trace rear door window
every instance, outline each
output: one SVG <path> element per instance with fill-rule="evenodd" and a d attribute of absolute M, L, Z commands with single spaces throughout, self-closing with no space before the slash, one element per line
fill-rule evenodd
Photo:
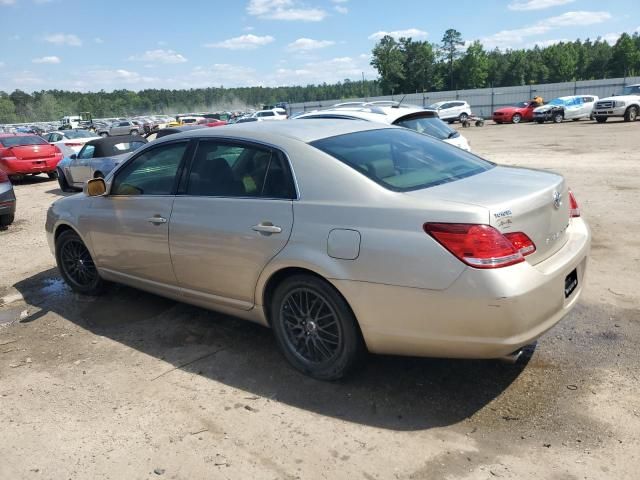
<path fill-rule="evenodd" d="M 260 146 L 214 140 L 203 140 L 199 144 L 190 170 L 187 191 L 187 195 L 221 197 L 251 197 L 282 198 L 294 198 L 295 194 L 292 178 L 286 159 L 280 152 Z"/>
<path fill-rule="evenodd" d="M 437 117 L 429 114 L 415 114 L 403 117 L 397 120 L 393 124 L 400 126 L 443 140 L 458 137 L 459 133 Z"/>
<path fill-rule="evenodd" d="M 379 129 L 347 134 L 315 141 L 311 145 L 330 155 L 389 190 L 402 192 L 420 189 L 454 181 L 481 173 L 494 167 L 491 163 L 451 145 L 407 129 Z"/>

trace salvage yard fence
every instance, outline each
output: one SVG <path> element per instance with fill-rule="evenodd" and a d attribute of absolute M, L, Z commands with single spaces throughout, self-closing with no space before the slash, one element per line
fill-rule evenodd
<path fill-rule="evenodd" d="M 496 88 L 491 88 L 402 94 L 374 97 L 341 99 L 289 104 L 290 114 L 311 111 L 332 106 L 337 103 L 361 101 L 400 101 L 404 98 L 403 103 L 426 107 L 436 102 L 448 100 L 463 100 L 469 103 L 474 114 L 487 118 L 491 117 L 492 113 L 495 109 L 540 96 L 546 101 L 562 96 L 577 95 L 595 95 L 601 98 L 620 93 L 624 86 L 640 83 L 640 77 L 627 77 L 621 78 L 532 85 Z"/>

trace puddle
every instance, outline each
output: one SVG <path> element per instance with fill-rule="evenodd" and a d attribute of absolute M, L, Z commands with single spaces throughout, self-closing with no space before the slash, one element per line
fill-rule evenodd
<path fill-rule="evenodd" d="M 67 285 L 62 278 L 48 278 L 44 280 L 45 286 L 40 289 L 40 293 L 47 295 L 53 295 L 58 296 L 70 293 L 71 291 Z"/>

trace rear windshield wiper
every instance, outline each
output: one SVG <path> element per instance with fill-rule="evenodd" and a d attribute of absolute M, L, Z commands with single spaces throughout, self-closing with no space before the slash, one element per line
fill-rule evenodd
<path fill-rule="evenodd" d="M 456 131 L 452 131 L 448 136 L 447 138 L 450 139 L 455 137 L 460 134 Z"/>

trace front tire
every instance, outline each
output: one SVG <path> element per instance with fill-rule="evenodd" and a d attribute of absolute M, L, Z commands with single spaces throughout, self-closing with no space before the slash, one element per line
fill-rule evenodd
<path fill-rule="evenodd" d="M 461 113 L 459 117 L 459 121 L 462 123 L 465 123 L 469 117 L 468 114 L 463 112 L 464 113 Z"/>
<path fill-rule="evenodd" d="M 58 173 L 57 171 L 53 171 L 51 172 L 47 172 L 47 174 L 48 178 L 52 180 L 56 180 L 58 177 Z"/>
<path fill-rule="evenodd" d="M 139 131 L 135 129 L 133 130 L 131 130 L 130 133 L 131 136 L 137 136 L 139 133 Z"/>
<path fill-rule="evenodd" d="M 624 117 L 624 121 L 627 122 L 633 122 L 637 119 L 638 115 L 638 108 L 635 106 L 630 106 L 625 113 Z"/>
<path fill-rule="evenodd" d="M 65 282 L 76 292 L 86 295 L 94 296 L 102 293 L 105 284 L 98 272 L 90 253 L 82 240 L 75 231 L 68 230 L 61 233 L 55 241 L 55 255 L 58 268 Z"/>
<path fill-rule="evenodd" d="M 602 123 L 600 124 L 607 122 L 608 118 L 609 117 L 603 116 L 596 116 L 595 119 L 597 123 Z"/>
<path fill-rule="evenodd" d="M 98 135 L 103 138 L 109 137 L 109 134 L 106 132 L 102 132 Z"/>
<path fill-rule="evenodd" d="M 553 122 L 556 123 L 562 123 L 562 122 L 564 119 L 564 117 L 562 113 L 555 113 L 553 116 Z"/>
<path fill-rule="evenodd" d="M 354 315 L 344 298 L 327 282 L 311 275 L 295 275 L 282 282 L 276 289 L 270 303 L 270 318 L 276 340 L 283 354 L 290 364 L 300 371 L 316 379 L 330 381 L 344 377 L 355 367 L 365 352 L 364 344 Z"/>

